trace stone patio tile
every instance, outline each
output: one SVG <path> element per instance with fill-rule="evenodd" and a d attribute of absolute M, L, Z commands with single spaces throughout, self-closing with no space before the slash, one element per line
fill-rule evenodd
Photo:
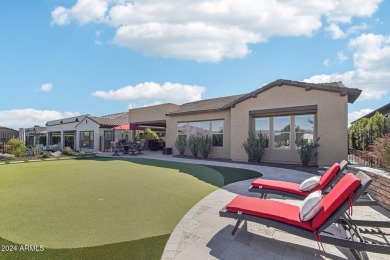
<path fill-rule="evenodd" d="M 207 260 L 210 259 L 218 259 L 210 254 L 210 249 L 206 246 L 207 242 L 206 240 L 201 239 L 197 239 L 196 241 L 189 246 L 184 249 L 183 251 L 176 255 L 175 259 L 179 260 L 184 259 L 182 260 L 197 259 Z"/>
<path fill-rule="evenodd" d="M 221 217 L 219 215 L 210 213 L 208 212 L 203 212 L 200 214 L 198 214 L 194 216 L 194 220 L 195 219 L 203 223 L 205 223 L 209 225 L 215 226 L 216 224 L 220 222 Z"/>
<path fill-rule="evenodd" d="M 163 260 L 170 260 L 175 259 L 176 255 L 176 250 L 164 250 L 163 254 L 161 258 Z"/>

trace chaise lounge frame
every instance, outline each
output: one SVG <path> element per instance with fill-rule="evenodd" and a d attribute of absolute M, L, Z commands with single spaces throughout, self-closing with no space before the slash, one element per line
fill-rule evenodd
<path fill-rule="evenodd" d="M 347 199 L 317 230 L 321 241 L 328 244 L 344 247 L 349 249 L 357 259 L 368 259 L 365 251 L 380 253 L 385 254 L 390 254 L 390 244 L 377 241 L 367 241 L 361 236 L 362 231 L 358 224 L 362 226 L 372 226 L 373 224 L 378 227 L 389 227 L 389 222 L 373 221 L 353 221 L 346 213 L 349 206 L 349 202 Z M 240 212 L 229 212 L 225 206 L 219 213 L 220 216 L 229 218 L 238 219 L 232 233 L 234 235 L 242 221 L 249 221 L 265 225 L 268 227 L 272 227 L 305 238 L 314 240 L 316 238 L 312 231 L 299 227 L 271 219 L 249 215 Z M 359 172 L 356 176 L 361 180 L 361 184 L 355 191 L 355 195 L 353 199 L 353 204 L 362 195 L 371 183 L 372 179 L 362 172 Z M 347 234 L 347 238 L 343 238 L 335 237 L 325 231 L 332 223 L 338 223 L 342 225 Z M 378 229 L 370 232 L 376 234 L 385 233 Z M 371 233 L 369 232 L 362 232 L 365 233 Z"/>

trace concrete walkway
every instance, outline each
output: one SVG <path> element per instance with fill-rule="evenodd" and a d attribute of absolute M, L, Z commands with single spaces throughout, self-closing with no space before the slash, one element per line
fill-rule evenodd
<path fill-rule="evenodd" d="M 219 217 L 218 212 L 238 194 L 249 196 L 257 196 L 246 191 L 252 180 L 246 180 L 225 186 L 210 194 L 200 201 L 190 210 L 185 215 L 175 228 L 168 241 L 161 259 L 167 260 L 180 259 L 186 260 L 191 259 L 292 259 L 325 259 L 319 250 L 316 242 L 262 225 L 249 222 L 244 222 L 234 236 L 230 235 L 236 220 Z M 136 157 L 200 164 L 223 166 L 237 168 L 243 168 L 262 172 L 263 178 L 272 179 L 277 179 L 294 182 L 299 182 L 313 175 L 307 173 L 286 169 L 253 165 L 210 161 L 178 158 L 161 154 L 160 152 L 151 152 L 147 151 L 142 155 Z M 372 219 L 386 221 L 390 221 L 390 213 L 379 206 L 373 207 L 353 207 L 353 219 Z M 324 244 L 327 259 L 354 259 L 353 255 L 345 248 Z M 300 201 L 280 197 L 275 195 L 270 198 L 292 204 L 299 205 Z M 369 259 L 388 259 L 388 255 L 368 253 Z M 341 232 L 338 227 L 333 226 L 327 231 L 336 232 Z M 111 156 L 112 153 L 103 153 L 98 156 Z M 381 229 L 384 231 L 390 233 L 390 229 Z"/>

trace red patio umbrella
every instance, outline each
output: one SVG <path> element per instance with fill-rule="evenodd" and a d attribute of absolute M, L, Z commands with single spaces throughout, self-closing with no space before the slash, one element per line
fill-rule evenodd
<path fill-rule="evenodd" d="M 132 123 L 128 124 L 120 125 L 118 126 L 113 128 L 113 130 L 145 130 L 145 128 L 143 127 L 138 126 L 134 124 L 130 124 Z"/>
<path fill-rule="evenodd" d="M 133 124 L 129 123 L 131 124 L 126 124 L 117 126 L 113 128 L 114 138 L 115 136 L 115 130 L 124 130 L 122 131 L 127 130 L 145 130 L 145 128 L 143 127 L 138 126 L 134 124 Z"/>

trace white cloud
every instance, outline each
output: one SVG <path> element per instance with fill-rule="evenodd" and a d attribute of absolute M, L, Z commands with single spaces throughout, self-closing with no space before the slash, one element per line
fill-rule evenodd
<path fill-rule="evenodd" d="M 352 26 L 349 28 L 348 28 L 346 33 L 347 35 L 358 34 L 362 31 L 366 30 L 368 28 L 367 24 L 363 23 L 359 25 Z"/>
<path fill-rule="evenodd" d="M 127 107 L 128 109 L 132 109 L 137 107 L 138 106 L 132 103 L 129 103 Z"/>
<path fill-rule="evenodd" d="M 330 60 L 329 59 L 325 59 L 323 62 L 324 67 L 325 66 L 329 66 L 330 62 Z"/>
<path fill-rule="evenodd" d="M 336 0 L 332 1 L 327 1 L 333 8 L 330 9 L 325 16 L 329 22 L 340 23 L 350 23 L 354 16 L 359 17 L 368 17 L 372 15 L 377 9 L 382 0 Z"/>
<path fill-rule="evenodd" d="M 348 125 L 352 124 L 350 123 L 373 111 L 373 109 L 365 108 L 367 109 L 362 109 L 358 111 L 355 111 L 348 113 Z"/>
<path fill-rule="evenodd" d="M 194 85 L 186 85 L 178 83 L 173 83 L 167 82 L 162 85 L 154 82 L 145 82 L 132 86 L 128 86 L 120 88 L 116 90 L 102 91 L 97 91 L 91 94 L 97 97 L 109 100 L 136 100 L 139 102 L 170 102 L 178 104 L 200 100 L 202 95 L 205 91 L 205 87 Z"/>
<path fill-rule="evenodd" d="M 348 56 L 347 56 L 341 51 L 339 52 L 337 52 L 337 60 L 341 63 L 347 60 L 348 60 Z"/>
<path fill-rule="evenodd" d="M 337 38 L 343 34 L 338 24 L 350 22 L 353 17 L 364 17 L 371 16 L 376 10 L 381 0 L 338 0 L 316 1 L 280 0 L 216 0 L 212 1 L 206 0 L 195 1 L 191 0 L 176 1 L 172 0 L 147 0 L 141 1 L 119 0 L 78 0 L 74 6 L 67 8 L 60 6 L 55 8 L 52 12 L 52 24 L 65 25 L 73 21 L 83 24 L 94 22 L 99 23 L 105 23 L 111 25 L 116 31 L 113 41 L 117 45 L 130 48 L 148 55 L 194 60 L 202 62 L 217 62 L 225 58 L 237 58 L 244 57 L 250 53 L 249 45 L 265 42 L 272 36 L 311 36 L 322 27 L 323 16 L 329 22 L 328 30 Z"/>
<path fill-rule="evenodd" d="M 333 23 L 332 23 L 324 29 L 331 34 L 332 39 L 337 39 L 344 38 L 346 36 L 345 34 L 337 24 Z"/>
<path fill-rule="evenodd" d="M 349 48 L 355 51 L 353 56 L 354 64 L 354 69 L 341 74 L 315 75 L 303 81 L 319 83 L 323 82 L 342 81 L 347 87 L 358 88 L 363 91 L 358 100 L 378 99 L 390 92 L 390 36 L 370 34 L 363 34 L 349 41 Z"/>
<path fill-rule="evenodd" d="M 47 92 L 51 91 L 53 87 L 53 84 L 51 83 L 46 83 L 42 85 L 41 84 L 40 91 Z"/>
<path fill-rule="evenodd" d="M 106 13 L 109 7 L 109 4 L 117 2 L 119 3 L 123 1 L 103 0 L 78 0 L 74 6 L 70 8 L 65 8 L 61 6 L 55 8 L 52 12 L 52 24 L 65 25 L 69 23 L 73 20 L 77 21 L 81 24 L 84 24 L 92 22 L 103 22 L 105 18 Z"/>
<path fill-rule="evenodd" d="M 72 117 L 80 114 L 77 112 L 61 112 L 50 110 L 38 110 L 30 108 L 20 109 L 6 110 L 0 111 L 0 121 L 3 126 L 9 127 L 14 129 L 31 127 L 35 125 L 45 126 L 47 121 L 55 120 L 63 118 Z"/>

